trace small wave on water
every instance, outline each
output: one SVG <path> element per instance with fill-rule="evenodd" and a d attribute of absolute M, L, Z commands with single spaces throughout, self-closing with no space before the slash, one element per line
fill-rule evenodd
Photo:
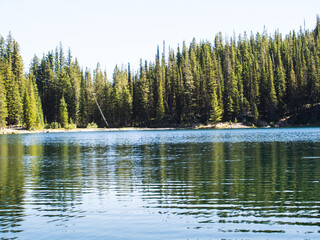
<path fill-rule="evenodd" d="M 320 197 L 319 173 L 320 169 L 320 144 L 319 129 L 299 129 L 198 130 L 168 131 L 136 131 L 99 133 L 41 134 L 0 137 L 0 234 L 3 239 L 206 239 L 319 239 Z"/>

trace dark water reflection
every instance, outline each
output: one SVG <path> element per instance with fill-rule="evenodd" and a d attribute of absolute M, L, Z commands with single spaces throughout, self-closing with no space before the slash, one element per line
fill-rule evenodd
<path fill-rule="evenodd" d="M 319 239 L 320 233 L 320 128 L 302 128 L 295 129 L 222 130 L 121 132 L 17 135 L 0 136 L 0 239 L 171 239 Z"/>

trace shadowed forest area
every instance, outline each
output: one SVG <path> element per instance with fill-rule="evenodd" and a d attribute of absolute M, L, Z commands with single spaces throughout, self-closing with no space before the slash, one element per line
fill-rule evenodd
<path fill-rule="evenodd" d="M 41 59 L 35 56 L 30 65 L 29 70 L 25 73 L 19 46 L 10 33 L 6 39 L 0 36 L 0 127 L 19 125 L 28 129 L 85 127 L 96 124 L 100 127 L 106 126 L 98 106 L 111 127 L 136 126 L 146 127 L 189 126 L 227 121 L 257 124 L 261 121 L 275 123 L 282 119 L 290 119 L 290 123 L 316 124 L 320 123 L 319 109 L 320 95 L 320 19 L 318 15 L 314 30 L 302 29 L 298 32 L 293 31 L 285 36 L 278 32 L 271 34 L 266 32 L 246 34 L 224 39 L 221 33 L 217 34 L 212 42 L 193 40 L 188 46 L 185 42 L 175 50 L 170 48 L 166 57 L 165 45 L 162 53 L 157 49 L 154 62 L 140 61 L 140 68 L 136 72 L 130 70 L 130 64 L 125 68 L 115 67 L 111 82 L 107 79 L 107 75 L 97 63 L 96 69 L 82 68 L 77 58 L 73 57 L 70 48 L 66 54 L 61 44 L 54 51 L 50 51 L 43 55 Z"/>

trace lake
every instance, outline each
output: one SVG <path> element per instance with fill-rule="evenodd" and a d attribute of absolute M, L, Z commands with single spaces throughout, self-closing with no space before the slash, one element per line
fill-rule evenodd
<path fill-rule="evenodd" d="M 178 239 L 320 239 L 320 128 L 285 128 L 280 129 L 199 130 L 139 131 L 28 134 L 24 135 L 0 135 L 0 239 Z"/>

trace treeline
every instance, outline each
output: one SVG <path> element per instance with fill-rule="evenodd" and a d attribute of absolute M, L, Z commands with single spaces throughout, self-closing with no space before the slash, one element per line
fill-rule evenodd
<path fill-rule="evenodd" d="M 42 106 L 35 77 L 31 74 L 24 74 L 24 70 L 23 63 L 18 43 L 12 38 L 10 33 L 7 39 L 6 42 L 0 34 L 0 127 L 3 127 L 7 125 L 24 125 L 28 128 L 42 128 L 44 124 Z"/>
<path fill-rule="evenodd" d="M 222 34 L 216 35 L 213 43 L 206 41 L 197 43 L 194 39 L 188 47 L 185 42 L 175 51 L 169 48 L 169 56 L 165 56 L 165 50 L 161 55 L 158 48 L 154 62 L 140 62 L 139 71 L 132 72 L 129 64 L 127 68 L 115 67 L 112 80 L 108 82 L 106 72 L 101 71 L 99 63 L 93 73 L 89 69 L 83 70 L 77 60 L 73 58 L 69 49 L 66 57 L 61 45 L 43 56 L 41 60 L 35 56 L 27 74 L 23 74 L 23 66 L 18 44 L 9 36 L 6 41 L 0 38 L 0 125 L 22 124 L 29 128 L 43 127 L 44 124 L 56 123 L 64 127 L 74 123 L 79 127 L 84 127 L 93 122 L 102 127 L 106 125 L 98 107 L 99 106 L 109 125 L 114 127 L 127 126 L 166 126 L 189 125 L 197 123 L 215 123 L 221 121 L 245 121 L 255 123 L 259 120 L 274 122 L 290 114 L 294 114 L 306 107 L 320 103 L 320 21 L 318 16 L 316 27 L 313 31 L 306 30 L 294 31 L 284 37 L 278 31 L 271 36 L 266 32 L 223 39 Z"/>

